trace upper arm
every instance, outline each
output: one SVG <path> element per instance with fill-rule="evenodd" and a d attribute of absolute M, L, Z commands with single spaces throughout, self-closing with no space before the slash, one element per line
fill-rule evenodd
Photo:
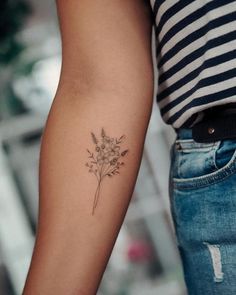
<path fill-rule="evenodd" d="M 94 94 L 103 93 L 121 95 L 130 94 L 136 96 L 136 100 L 145 98 L 143 96 L 149 96 L 152 100 L 153 92 L 153 69 L 151 43 L 152 25 L 151 7 L 147 0 L 98 0 L 94 1 L 88 0 L 57 0 L 57 4 L 62 40 L 62 70 L 59 88 L 65 88 L 70 91 L 72 96 L 76 96 L 79 93 Z"/>

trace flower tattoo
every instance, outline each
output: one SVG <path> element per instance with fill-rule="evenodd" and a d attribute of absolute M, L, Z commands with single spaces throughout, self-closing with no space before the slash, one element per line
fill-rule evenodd
<path fill-rule="evenodd" d="M 106 176 L 111 177 L 119 173 L 120 169 L 124 164 L 123 157 L 127 154 L 128 150 L 121 150 L 120 144 L 122 143 L 125 138 L 124 134 L 119 138 L 112 138 L 107 135 L 102 127 L 101 134 L 101 138 L 99 141 L 93 132 L 91 132 L 92 141 L 95 144 L 94 153 L 87 149 L 89 156 L 88 156 L 90 160 L 85 164 L 88 168 L 90 173 L 92 173 L 97 177 L 98 185 L 95 193 L 92 211 L 92 215 L 94 215 L 95 209 L 97 205 L 99 197 L 102 179 L 103 180 Z"/>

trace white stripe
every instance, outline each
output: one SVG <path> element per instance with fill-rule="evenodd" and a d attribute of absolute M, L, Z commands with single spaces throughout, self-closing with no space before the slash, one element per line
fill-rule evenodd
<path fill-rule="evenodd" d="M 150 4 L 152 8 L 152 11 L 154 9 L 154 5 L 156 1 L 154 0 L 150 0 Z"/>
<path fill-rule="evenodd" d="M 231 69 L 232 69 L 236 68 L 236 60 L 229 60 L 229 61 L 219 64 L 216 66 L 204 69 L 197 77 L 186 84 L 182 86 L 182 87 L 171 93 L 172 99 L 171 101 L 173 101 L 179 97 L 195 87 L 202 79 L 209 78 L 213 76 L 217 73 L 218 74 L 223 73 Z M 208 95 L 212 92 L 209 92 L 211 86 L 206 86 L 208 87 L 201 88 L 197 90 L 200 91 L 200 89 L 204 89 L 204 95 Z M 160 103 L 160 107 L 162 108 L 168 104 L 170 102 L 166 99 L 163 99 Z M 189 97 L 192 98 L 192 96 Z"/>
<path fill-rule="evenodd" d="M 189 109 L 178 118 L 172 125 L 175 128 L 179 128 L 186 120 L 192 116 L 192 114 L 193 114 L 213 106 L 223 105 L 227 103 L 234 102 L 236 102 L 236 98 L 234 94 L 233 96 L 223 99 L 219 100 L 206 104 L 194 107 Z M 165 121 L 167 121 L 167 119 L 169 119 L 169 117 L 167 118 L 166 116 Z"/>
<path fill-rule="evenodd" d="M 173 37 L 171 37 L 175 39 L 174 45 L 175 44 L 179 41 L 185 38 L 191 33 L 193 32 L 193 27 L 195 31 L 203 27 L 211 21 L 220 17 L 228 14 L 235 10 L 236 10 L 236 1 L 235 4 L 230 3 L 224 6 L 223 9 L 220 7 L 210 11 L 208 13 L 197 20 L 191 23 L 180 31 Z M 170 19 L 169 26 L 170 27 L 174 25 L 177 22 L 185 17 L 185 15 L 181 16 L 180 14 L 176 20 L 177 21 L 170 21 L 173 19 Z M 167 52 L 165 49 L 167 43 L 163 46 L 162 51 L 162 55 L 166 53 Z M 199 3 L 198 1 L 194 1 L 193 3 Z M 198 8 L 196 4 L 194 5 L 196 6 L 195 11 Z M 158 39 L 161 41 L 162 37 Z M 161 32 L 161 33 L 163 37 L 163 32 Z M 194 11 L 194 6 L 193 9 Z M 165 31 L 164 34 L 166 33 Z"/>
<path fill-rule="evenodd" d="M 175 25 L 186 17 L 200 8 L 204 6 L 203 5 L 201 2 L 202 1 L 194 1 L 187 6 L 186 6 L 181 10 L 179 11 L 174 15 L 170 18 L 166 22 L 163 27 L 159 35 L 159 40 L 162 40 L 163 36 Z M 194 30 L 195 32 L 197 28 L 202 26 L 202 24 L 206 23 L 210 20 L 205 18 L 207 17 L 205 16 L 190 24 L 188 25 L 191 26 L 193 25 L 194 26 Z M 184 29 L 183 29 L 180 34 L 183 34 L 183 38 L 185 36 L 184 33 Z M 211 0 L 207 0 L 206 3 L 206 4 L 209 2 L 214 2 Z M 201 22 L 200 23 L 198 26 L 197 22 Z M 193 27 L 192 26 L 192 31 L 193 31 Z"/>
<path fill-rule="evenodd" d="M 156 57 L 157 61 L 162 58 L 181 40 L 185 38 L 195 31 L 203 27 L 213 20 L 230 13 L 236 10 L 236 0 L 230 3 L 212 10 L 202 17 L 190 23 L 164 44 L 160 54 Z M 234 31 L 236 26 L 236 18 L 234 21 L 210 30 L 202 37 L 196 40 L 192 43 L 183 48 L 164 64 L 159 70 L 158 76 L 168 71 L 186 56 L 192 52 L 202 47 L 209 41 L 218 37 L 222 37 L 226 34 Z M 209 59 L 222 55 L 236 48 L 236 40 L 234 40 L 208 50 L 201 56 L 194 60 L 192 60 L 168 79 L 158 86 L 157 90 L 159 94 L 166 89 L 202 65 Z M 236 68 L 236 58 L 209 68 L 203 69 L 201 73 L 195 78 L 175 91 L 170 93 L 165 99 L 158 103 L 161 110 L 166 106 L 191 89 L 195 86 L 199 87 L 198 83 L 203 79 L 210 78 L 216 74 L 223 73 L 228 70 Z M 163 120 L 166 121 L 190 103 L 196 101 L 201 97 L 216 93 L 230 88 L 236 85 L 236 77 L 208 86 L 197 88 L 195 92 L 162 116 Z M 213 2 L 213 0 L 205 0 L 203 1 L 194 1 L 188 4 L 166 20 L 156 41 L 156 47 L 172 27 L 184 18 L 208 3 Z M 210 103 L 203 103 L 198 106 L 190 108 L 183 113 L 172 125 L 174 128 L 178 128 L 195 113 L 199 112 L 201 115 L 203 110 L 211 107 L 225 104 L 231 102 L 236 103 L 236 96 L 234 95 L 231 97 L 219 99 Z M 180 0 L 165 0 L 160 6 L 157 13 L 155 23 L 157 28 L 163 15 Z M 150 0 L 153 9 L 157 0 Z"/>
<path fill-rule="evenodd" d="M 232 41 L 227 43 L 225 43 L 219 46 L 212 48 L 205 52 L 204 56 L 200 56 L 200 57 L 187 64 L 173 75 L 165 81 L 158 85 L 158 90 L 160 94 L 166 87 L 169 87 L 175 83 L 183 77 L 184 77 L 199 67 L 207 60 L 211 58 L 216 57 L 234 49 L 236 49 L 236 39 Z"/>
<path fill-rule="evenodd" d="M 182 49 L 175 55 L 170 59 L 161 67 L 162 71 L 167 71 L 179 61 L 181 60 L 190 53 L 200 48 L 207 43 L 205 41 L 209 41 L 217 37 L 219 37 L 231 32 L 235 31 L 236 21 L 234 21 L 216 28 L 211 30 L 209 30 L 207 34 L 191 43 L 187 46 Z M 175 38 L 173 38 L 166 44 L 168 47 L 166 51 L 166 52 L 170 50 L 176 43 Z M 162 55 L 164 54 L 162 51 Z"/>
<path fill-rule="evenodd" d="M 177 3 L 180 1 L 178 0 L 172 0 L 168 1 L 164 1 L 159 8 L 157 14 L 156 19 L 156 23 L 159 24 L 161 18 L 165 12 Z M 159 0 L 155 0 L 157 1 Z"/>
<path fill-rule="evenodd" d="M 236 77 L 233 77 L 233 78 L 208 86 L 203 87 L 198 89 L 194 94 L 183 101 L 174 107 L 169 110 L 163 117 L 164 120 L 172 116 L 180 110 L 186 105 L 192 101 L 196 100 L 200 97 L 204 96 L 205 95 L 216 93 L 227 89 L 232 87 L 232 86 L 236 85 Z M 217 102 L 219 103 L 219 99 Z M 235 99 L 236 101 L 236 96 Z"/>

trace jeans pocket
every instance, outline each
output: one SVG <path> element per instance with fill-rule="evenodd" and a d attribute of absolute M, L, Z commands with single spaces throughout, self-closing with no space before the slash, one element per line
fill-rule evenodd
<path fill-rule="evenodd" d="M 171 168 L 171 187 L 177 189 L 192 189 L 216 183 L 231 175 L 236 173 L 236 139 L 225 139 L 210 143 L 200 143 L 196 142 L 192 139 L 182 139 L 177 141 L 176 139 L 173 150 Z"/>
<path fill-rule="evenodd" d="M 172 166 L 172 177 L 179 179 L 186 179 L 203 176 L 209 173 L 216 171 L 217 168 L 216 163 L 215 151 L 220 142 L 208 143 L 198 143 L 191 139 L 180 139 L 175 141 L 175 147 L 173 152 L 172 161 L 173 161 Z"/>
<path fill-rule="evenodd" d="M 214 157 L 215 167 L 218 169 L 220 169 L 227 165 L 231 160 L 234 155 L 236 148 L 236 139 L 223 139 L 225 140 L 221 140 L 217 146 L 216 151 L 215 149 Z"/>

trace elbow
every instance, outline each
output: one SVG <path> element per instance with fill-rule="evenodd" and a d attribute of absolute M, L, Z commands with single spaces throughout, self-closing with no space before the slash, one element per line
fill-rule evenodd
<path fill-rule="evenodd" d="M 132 64 L 132 60 L 128 63 L 123 64 L 122 62 L 118 63 L 116 62 L 112 63 L 101 62 L 94 64 L 87 62 L 85 66 L 81 63 L 71 61 L 67 63 L 63 60 L 59 84 L 58 87 L 57 96 L 65 96 L 71 99 L 76 99 L 86 97 L 92 97 L 94 98 L 104 96 L 128 96 L 141 97 L 139 98 L 149 97 L 153 98 L 154 82 L 154 76 L 152 60 L 141 63 Z"/>

